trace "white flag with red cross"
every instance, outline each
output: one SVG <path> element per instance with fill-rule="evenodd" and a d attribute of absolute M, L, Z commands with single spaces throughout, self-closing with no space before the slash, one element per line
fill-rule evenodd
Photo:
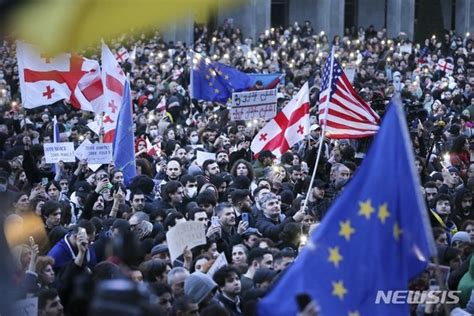
<path fill-rule="evenodd" d="M 53 56 L 40 52 L 36 46 L 17 41 L 17 57 L 22 100 L 24 107 L 29 109 L 51 104 L 64 99 L 68 100 L 75 108 L 83 110 L 96 112 L 97 107 L 101 104 L 103 91 L 102 86 L 99 63 L 97 61 L 88 59 L 74 54 L 61 54 Z"/>
<path fill-rule="evenodd" d="M 436 70 L 440 70 L 444 72 L 448 75 L 452 74 L 454 69 L 454 65 L 447 60 L 443 59 L 439 59 L 439 60 L 436 66 Z"/>
<path fill-rule="evenodd" d="M 126 48 L 125 47 L 121 47 L 117 52 L 115 56 L 117 61 L 121 63 L 125 62 L 126 61 L 130 58 L 130 56 Z"/>
<path fill-rule="evenodd" d="M 99 110 L 104 113 L 103 122 L 104 136 L 103 141 L 107 143 L 112 142 L 114 137 L 118 116 L 122 102 L 124 86 L 126 79 L 126 77 L 115 57 L 105 43 L 102 43 L 102 51 L 101 55 L 102 67 L 102 80 L 104 92 L 104 99 L 102 105 Z"/>
<path fill-rule="evenodd" d="M 259 131 L 253 140 L 251 145 L 251 149 L 256 155 L 263 151 L 270 151 L 278 158 L 287 151 L 294 145 L 305 138 L 306 135 L 309 134 L 310 125 L 309 116 L 309 107 L 310 109 L 308 83 L 306 82 L 297 94 L 280 112 Z"/>

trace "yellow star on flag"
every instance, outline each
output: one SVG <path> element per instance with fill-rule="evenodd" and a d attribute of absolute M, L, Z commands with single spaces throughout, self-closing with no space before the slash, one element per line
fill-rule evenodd
<path fill-rule="evenodd" d="M 382 223 L 383 224 L 384 224 L 387 218 L 390 217 L 390 213 L 388 211 L 388 207 L 387 203 L 385 203 L 379 206 L 378 217 Z"/>
<path fill-rule="evenodd" d="M 216 93 L 219 93 L 219 89 L 215 88 L 217 89 L 214 89 L 215 94 Z"/>
<path fill-rule="evenodd" d="M 375 211 L 371 204 L 371 200 L 369 199 L 365 202 L 359 202 L 360 209 L 358 214 L 362 216 L 365 216 L 367 220 L 369 220 L 371 216 L 371 214 Z"/>
<path fill-rule="evenodd" d="M 403 230 L 399 227 L 398 223 L 395 223 L 393 226 L 393 235 L 395 239 L 395 240 L 399 241 L 400 237 L 400 236 L 403 232 Z"/>
<path fill-rule="evenodd" d="M 343 257 L 341 256 L 339 251 L 339 247 L 335 247 L 333 248 L 329 247 L 329 256 L 328 261 L 332 263 L 337 267 L 339 266 L 339 262 L 342 261 Z"/>
<path fill-rule="evenodd" d="M 346 288 L 345 288 L 342 280 L 337 282 L 332 282 L 332 283 L 333 288 L 332 295 L 339 297 L 340 300 L 343 300 L 344 296 L 347 292 Z"/>
<path fill-rule="evenodd" d="M 349 316 L 360 316 L 360 313 L 357 311 L 349 311 Z"/>
<path fill-rule="evenodd" d="M 350 220 L 348 220 L 344 222 L 340 222 L 340 228 L 339 235 L 342 236 L 348 241 L 350 240 L 351 235 L 355 233 L 355 229 L 351 227 L 351 225 Z"/>
<path fill-rule="evenodd" d="M 227 75 L 225 75 L 224 78 L 225 80 L 229 80 L 229 76 Z"/>
<path fill-rule="evenodd" d="M 209 86 L 213 87 L 211 86 L 213 86 L 213 82 L 209 82 L 209 84 L 208 82 Z"/>

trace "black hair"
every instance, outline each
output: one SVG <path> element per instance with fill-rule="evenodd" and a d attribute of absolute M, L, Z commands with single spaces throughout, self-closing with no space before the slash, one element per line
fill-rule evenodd
<path fill-rule="evenodd" d="M 219 287 L 223 287 L 226 283 L 226 279 L 232 275 L 232 273 L 234 273 L 238 276 L 240 277 L 240 275 L 238 271 L 235 267 L 229 265 L 225 265 L 216 271 L 213 277 L 213 279 L 217 284 Z"/>

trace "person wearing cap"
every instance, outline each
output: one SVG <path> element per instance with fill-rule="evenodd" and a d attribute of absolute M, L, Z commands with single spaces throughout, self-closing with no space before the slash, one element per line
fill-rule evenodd
<path fill-rule="evenodd" d="M 275 279 L 278 273 L 274 270 L 269 268 L 263 267 L 259 267 L 256 271 L 253 279 L 255 287 L 255 288 L 259 289 L 263 291 L 267 291 Z"/>
<path fill-rule="evenodd" d="M 214 302 L 217 303 L 214 297 L 218 287 L 217 285 L 210 276 L 199 271 L 196 271 L 187 277 L 184 282 L 184 294 L 190 298 L 193 303 L 198 304 L 200 312 L 201 311 Z"/>
<path fill-rule="evenodd" d="M 305 212 L 302 208 L 293 215 L 294 216 L 286 217 L 281 213 L 281 204 L 278 196 L 270 192 L 270 193 L 263 195 L 261 199 L 261 203 L 263 208 L 263 212 L 257 217 L 256 228 L 261 232 L 263 236 L 271 239 L 275 242 L 279 242 L 279 235 L 283 230 L 286 224 L 292 222 L 300 222 L 303 220 Z"/>
<path fill-rule="evenodd" d="M 151 251 L 151 258 L 154 259 L 159 259 L 164 260 L 167 264 L 171 265 L 171 263 L 169 251 L 168 246 L 163 244 L 158 244 L 153 247 Z"/>
<path fill-rule="evenodd" d="M 313 186 L 309 194 L 308 202 L 307 207 L 308 207 L 308 211 L 312 213 L 317 221 L 321 221 L 324 216 L 329 208 L 331 202 L 325 197 L 325 193 L 328 186 L 325 182 L 319 179 L 314 179 Z"/>

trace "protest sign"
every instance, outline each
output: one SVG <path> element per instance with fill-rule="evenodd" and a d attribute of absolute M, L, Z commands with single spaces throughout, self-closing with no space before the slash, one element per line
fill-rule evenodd
<path fill-rule="evenodd" d="M 216 155 L 215 153 L 211 153 L 199 150 L 197 150 L 196 153 L 196 161 L 199 166 L 202 166 L 205 160 L 211 159 L 214 160 L 216 159 Z"/>
<path fill-rule="evenodd" d="M 13 313 L 10 315 L 23 316 L 37 316 L 38 314 L 38 298 L 36 297 L 32 297 L 34 298 L 29 298 L 17 301 L 12 304 L 13 307 L 11 311 Z"/>
<path fill-rule="evenodd" d="M 74 148 L 74 144 L 71 142 L 64 142 L 62 143 L 46 143 L 42 146 L 44 146 L 44 154 L 46 163 L 57 163 L 61 161 L 66 162 L 75 162 Z"/>
<path fill-rule="evenodd" d="M 224 266 L 228 264 L 227 260 L 223 251 L 216 259 L 212 265 L 209 269 L 207 273 L 210 277 L 213 277 L 214 273 L 219 269 Z"/>
<path fill-rule="evenodd" d="M 76 157 L 81 160 L 84 159 L 88 162 L 89 165 L 93 165 L 98 164 L 98 165 L 110 163 L 113 159 L 112 150 L 112 143 L 92 143 L 86 138 L 76 150 L 75 153 Z"/>
<path fill-rule="evenodd" d="M 234 121 L 239 120 L 249 120 L 257 118 L 270 119 L 276 115 L 277 109 L 277 93 L 275 88 L 270 90 L 264 90 L 240 92 L 232 94 L 232 105 L 229 112 L 230 120 Z"/>
<path fill-rule="evenodd" d="M 183 253 L 184 248 L 187 246 L 189 250 L 196 246 L 201 245 L 206 243 L 205 227 L 202 222 L 192 221 L 185 222 L 179 223 L 168 231 L 166 235 L 167 244 L 169 249 L 171 260 L 172 262 Z"/>

